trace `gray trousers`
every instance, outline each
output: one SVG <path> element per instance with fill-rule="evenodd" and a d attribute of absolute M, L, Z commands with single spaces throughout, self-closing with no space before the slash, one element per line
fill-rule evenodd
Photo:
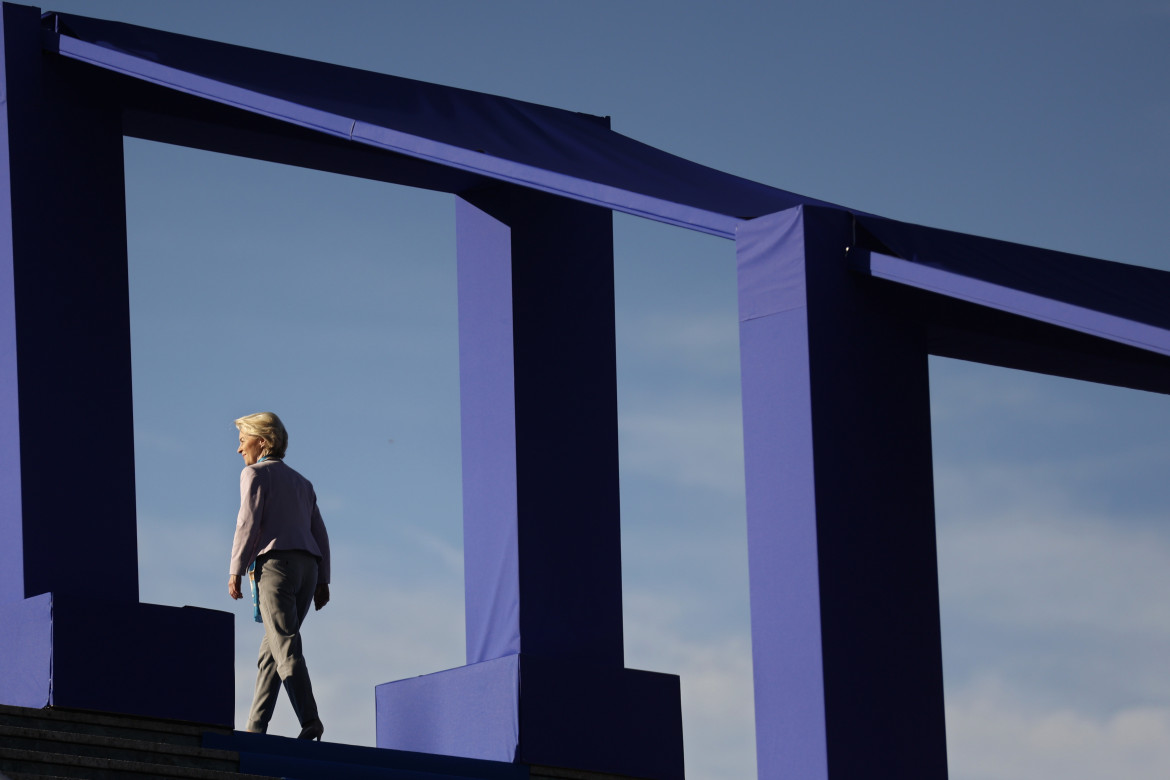
<path fill-rule="evenodd" d="M 256 561 L 255 576 L 259 594 L 259 608 L 265 631 L 259 650 L 257 682 L 246 730 L 264 733 L 273 714 L 282 682 L 287 692 L 295 714 L 302 728 L 318 719 L 318 712 L 307 667 L 303 658 L 300 628 L 309 611 L 317 583 L 318 563 L 314 556 L 302 550 L 277 550 L 261 556 Z"/>

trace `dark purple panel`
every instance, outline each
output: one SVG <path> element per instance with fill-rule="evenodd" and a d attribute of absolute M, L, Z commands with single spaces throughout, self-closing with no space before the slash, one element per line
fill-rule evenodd
<path fill-rule="evenodd" d="M 72 63 L 40 55 L 27 44 L 40 38 L 39 23 L 24 13 L 19 31 L 11 26 L 19 10 L 5 6 L 5 38 L 24 37 L 17 51 L 33 56 L 31 62 L 21 62 L 22 84 L 9 108 L 9 196 L 12 233 L 4 251 L 11 254 L 16 336 L 16 397 L 11 392 L 11 355 L 6 356 L 4 395 L 9 416 L 14 397 L 19 407 L 19 468 L 4 472 L 7 481 L 19 474 L 21 535 L 17 545 L 23 557 L 23 595 L 68 593 L 136 602 L 138 594 L 129 318 L 121 125 L 117 105 L 99 105 L 89 98 L 102 90 L 88 77 L 63 70 Z"/>
<path fill-rule="evenodd" d="M 42 708 L 50 703 L 52 676 L 52 594 L 44 594 L 21 602 L 0 603 L 0 703 L 31 708 Z"/>
<path fill-rule="evenodd" d="M 93 599 L 53 593 L 53 705 L 232 726 L 234 718 L 234 615 L 195 607 L 175 607 Z"/>
<path fill-rule="evenodd" d="M 521 707 L 519 760 L 527 764 L 557 766 L 659 780 L 684 780 L 683 739 L 679 677 L 673 675 L 552 660 L 523 654 L 520 661 Z"/>
<path fill-rule="evenodd" d="M 512 655 L 451 670 L 379 685 L 375 690 L 377 746 L 382 748 L 510 762 L 515 761 L 519 735 L 519 655 Z"/>
<path fill-rule="evenodd" d="M 745 225 L 736 241 L 741 267 L 741 335 L 751 594 L 759 766 L 761 777 L 946 777 L 946 758 L 934 528 L 925 325 L 848 272 L 845 253 L 852 232 L 847 214 L 806 207 Z"/>

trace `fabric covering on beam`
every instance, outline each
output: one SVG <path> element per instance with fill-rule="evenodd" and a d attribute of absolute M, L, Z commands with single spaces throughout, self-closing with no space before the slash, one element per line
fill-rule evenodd
<path fill-rule="evenodd" d="M 47 16 L 45 48 L 67 57 L 196 96 L 242 108 L 353 141 L 479 173 L 489 177 L 730 238 L 738 221 L 802 204 L 831 205 L 708 168 L 654 148 L 610 130 L 608 119 L 481 93 L 318 62 L 129 25 L 64 14 Z"/>
<path fill-rule="evenodd" d="M 1095 334 L 1107 342 L 1164 356 L 1170 337 L 1170 273 L 908 224 L 844 208 L 731 175 L 680 158 L 611 131 L 607 119 L 506 98 L 85 17 L 52 13 L 44 18 L 44 49 L 159 87 L 192 102 L 189 111 L 207 111 L 211 101 L 328 137 L 330 143 L 416 159 L 409 185 L 458 192 L 470 182 L 501 181 L 728 238 L 749 220 L 801 205 L 818 205 L 848 211 L 878 253 L 1001 288 L 1002 294 L 1018 301 L 1021 294 L 1044 306 L 1026 306 L 1016 312 L 1022 318 Z M 1162 391 L 1160 380 L 1149 381 L 1151 367 L 1143 365 L 1112 383 Z M 972 301 L 970 285 L 961 290 L 937 286 L 933 292 L 960 301 Z M 921 278 L 886 274 L 894 283 L 922 288 Z M 1133 357 L 1123 350 L 1109 358 L 1125 372 Z M 1053 315 L 1052 307 L 1081 312 L 1069 321 Z"/>
<path fill-rule="evenodd" d="M 1043 321 L 1064 325 L 1165 354 L 1170 354 L 1170 273 L 1158 270 L 894 221 L 867 215 L 856 215 L 857 224 L 889 249 L 884 253 L 907 261 L 896 273 L 887 261 L 879 261 L 885 271 L 873 274 L 963 300 L 980 300 Z M 1158 334 L 1137 325 L 1151 326 L 1162 331 Z M 1028 302 L 1013 291 L 1027 295 Z M 1122 326 L 1122 320 L 1135 326 Z"/>

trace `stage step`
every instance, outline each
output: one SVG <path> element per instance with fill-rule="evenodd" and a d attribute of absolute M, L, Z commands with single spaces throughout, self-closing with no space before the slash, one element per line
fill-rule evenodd
<path fill-rule="evenodd" d="M 260 780 L 261 776 L 240 774 L 238 754 L 229 751 L 204 748 L 200 743 L 205 732 L 230 733 L 228 728 L 113 714 L 51 708 L 33 709 L 0 705 L 0 771 L 12 780 L 60 778 L 89 778 L 95 780 L 134 778 L 189 778 L 193 780 Z"/>
<path fill-rule="evenodd" d="M 56 780 L 60 778 L 85 778 L 89 780 L 147 780 L 151 778 L 188 778 L 192 780 L 271 780 L 274 776 L 302 780 L 554 780 L 636 780 L 609 774 L 470 759 L 324 742 L 316 743 L 269 735 L 249 734 L 218 726 L 58 708 L 32 709 L 0 705 L 0 777 L 12 780 Z"/>

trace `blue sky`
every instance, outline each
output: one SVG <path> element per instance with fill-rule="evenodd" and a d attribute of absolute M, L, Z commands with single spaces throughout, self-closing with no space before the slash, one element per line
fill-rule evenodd
<path fill-rule="evenodd" d="M 1170 270 L 1163 229 L 1170 206 L 1170 1 L 1156 0 L 947 3 L 555 2 L 179 2 L 78 0 L 54 8 L 614 117 L 614 130 L 701 163 L 795 192 L 907 221 Z M 459 423 L 452 197 L 130 140 L 126 141 L 142 600 L 233 610 L 237 620 L 237 722 L 248 705 L 258 630 L 227 597 L 224 579 L 238 497 L 233 417 L 264 408 L 278 411 L 291 429 L 290 463 L 314 481 L 336 547 L 334 603 L 306 623 L 307 650 L 330 739 L 373 744 L 373 685 L 463 663 Z M 931 367 L 950 777 L 962 779 L 1161 777 L 1170 761 L 1170 479 L 1170 400 L 1160 396 L 936 359 Z M 727 241 L 619 215 L 615 217 L 619 393 L 627 666 L 682 675 L 688 775 L 693 780 L 741 780 L 755 773 L 733 245 Z M 293 732 L 290 709 L 282 702 L 272 731 Z"/>

